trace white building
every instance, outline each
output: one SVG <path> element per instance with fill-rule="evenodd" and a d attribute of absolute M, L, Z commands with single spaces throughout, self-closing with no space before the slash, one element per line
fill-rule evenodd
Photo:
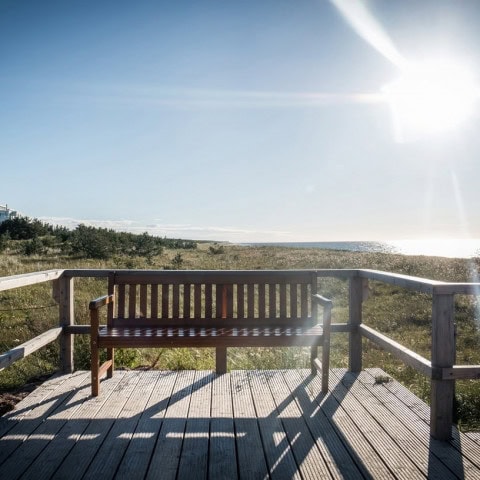
<path fill-rule="evenodd" d="M 18 216 L 18 212 L 7 207 L 9 206 L 7 205 L 4 206 L 0 205 L 0 223 L 1 223 L 6 220 L 17 217 Z"/>

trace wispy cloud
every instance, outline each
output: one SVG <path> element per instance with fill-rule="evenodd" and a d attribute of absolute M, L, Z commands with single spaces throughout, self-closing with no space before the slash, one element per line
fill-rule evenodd
<path fill-rule="evenodd" d="M 188 224 L 169 224 L 157 223 L 143 224 L 139 222 L 130 220 L 106 220 L 84 219 L 76 219 L 68 217 L 39 217 L 39 220 L 53 225 L 64 226 L 71 229 L 76 228 L 79 224 L 139 234 L 146 232 L 154 236 L 200 240 L 207 240 L 241 242 L 270 241 L 289 241 L 292 233 L 284 230 L 262 230 L 247 228 L 243 228 L 232 226 L 200 226 Z"/>
<path fill-rule="evenodd" d="M 225 90 L 155 86 L 144 84 L 139 85 L 125 84 L 108 85 L 76 84 L 65 89 L 61 95 L 65 101 L 78 101 L 134 107 L 162 108 L 163 107 L 185 109 L 198 108 L 216 109 L 231 108 L 246 109 L 269 108 L 297 108 L 344 104 L 365 104 L 378 103 L 384 101 L 384 95 L 377 93 L 358 93 L 354 92 L 340 93 L 318 92 L 288 92 L 264 91 Z"/>

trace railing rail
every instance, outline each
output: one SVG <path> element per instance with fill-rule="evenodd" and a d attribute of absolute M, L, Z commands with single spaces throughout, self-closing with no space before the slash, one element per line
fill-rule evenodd
<path fill-rule="evenodd" d="M 332 323 L 331 332 L 349 332 L 349 369 L 354 372 L 359 372 L 362 368 L 362 338 L 366 338 L 430 379 L 432 384 L 431 405 L 431 433 L 436 438 L 444 440 L 449 438 L 451 433 L 453 397 L 456 379 L 480 379 L 480 365 L 455 365 L 455 356 L 454 296 L 458 294 L 465 295 L 480 295 L 480 283 L 450 283 L 386 272 L 364 269 L 323 269 L 309 270 L 321 278 L 334 278 L 349 280 L 349 320 L 347 324 Z M 368 290 L 369 280 L 385 283 L 413 291 L 432 295 L 432 340 L 431 361 L 425 358 L 363 323 L 362 306 Z M 74 278 L 106 278 L 114 271 L 110 269 L 58 269 L 4 277 L 0 277 L 0 292 L 45 282 L 53 282 L 53 297 L 59 305 L 59 326 L 48 331 L 0 355 L 0 370 L 25 357 L 42 347 L 60 338 L 61 348 L 61 367 L 64 372 L 74 371 L 73 346 L 74 334 L 89 334 L 91 328 L 87 325 L 74 325 Z M 206 278 L 222 275 L 229 278 L 233 275 L 246 275 L 244 271 L 236 271 L 221 272 L 209 271 L 204 273 Z M 269 271 L 255 271 L 255 275 L 268 276 Z M 184 275 L 186 271 L 180 272 L 166 272 L 166 275 Z M 144 271 L 131 271 L 134 276 L 149 273 Z"/>

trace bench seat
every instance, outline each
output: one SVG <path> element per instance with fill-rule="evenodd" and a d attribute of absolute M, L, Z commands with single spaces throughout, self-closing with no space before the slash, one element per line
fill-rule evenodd
<path fill-rule="evenodd" d="M 222 346 L 226 347 L 245 346 L 258 347 L 281 346 L 321 346 L 323 342 L 323 329 L 321 325 L 291 327 L 283 325 L 262 327 L 197 327 L 180 327 L 171 325 L 159 327 L 146 326 L 132 327 L 104 327 L 99 329 L 98 340 L 99 347 L 111 347 L 126 348 L 143 347 L 147 348 L 166 347 L 215 347 Z"/>

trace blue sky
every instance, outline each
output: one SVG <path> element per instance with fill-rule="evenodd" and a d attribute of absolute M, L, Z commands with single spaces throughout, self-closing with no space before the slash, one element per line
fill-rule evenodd
<path fill-rule="evenodd" d="M 440 237 L 480 237 L 480 145 L 478 107 L 466 121 L 451 131 L 400 141 L 395 136 L 390 106 L 378 94 L 400 74 L 375 36 L 368 41 L 341 13 L 338 5 L 326 0 L 204 1 L 56 1 L 0 0 L 0 204 L 8 204 L 26 215 L 73 226 L 80 222 L 177 237 L 239 241 L 377 240 Z M 449 56 L 468 63 L 477 80 L 480 72 L 480 3 L 476 1 L 377 1 L 364 3 L 378 30 L 405 59 Z"/>

